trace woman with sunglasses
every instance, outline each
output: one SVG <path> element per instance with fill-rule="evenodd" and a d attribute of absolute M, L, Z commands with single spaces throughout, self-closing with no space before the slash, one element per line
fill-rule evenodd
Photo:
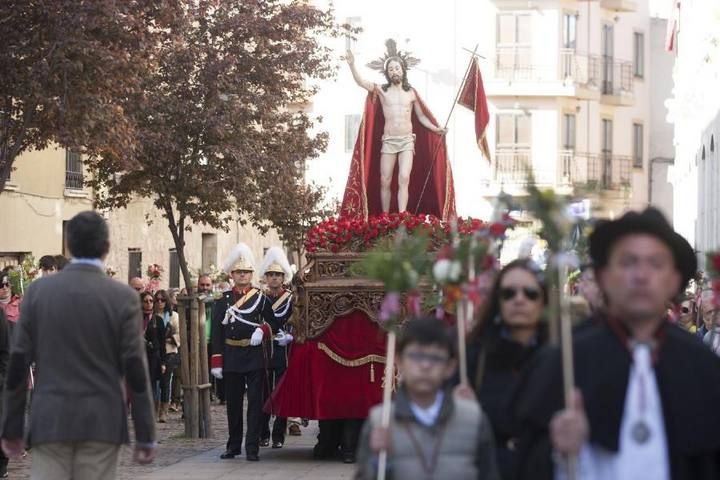
<path fill-rule="evenodd" d="M 145 291 L 140 294 L 143 318 L 145 343 L 148 362 L 148 370 L 155 403 L 155 408 L 157 413 L 159 406 L 160 382 L 165 369 L 165 331 L 163 318 L 156 313 L 155 308 L 155 301 L 152 293 Z"/>
<path fill-rule="evenodd" d="M 496 278 L 478 322 L 468 336 L 467 359 L 470 385 L 491 423 L 495 437 L 497 463 L 502 479 L 512 478 L 515 458 L 515 441 L 519 428 L 512 413 L 513 396 L 524 370 L 533 356 L 547 339 L 546 324 L 541 319 L 547 300 L 547 293 L 541 271 L 531 259 L 517 259 L 504 267 Z M 472 392 L 458 388 L 458 394 L 472 397 Z"/>
<path fill-rule="evenodd" d="M 173 311 L 172 305 L 168 293 L 164 290 L 160 290 L 155 293 L 155 312 L 157 316 L 161 318 L 164 331 L 164 363 L 160 383 L 160 402 L 158 416 L 158 423 L 165 423 L 169 407 L 171 387 L 176 371 L 180 364 L 179 349 L 180 340 L 179 331 L 179 318 L 177 313 Z"/>

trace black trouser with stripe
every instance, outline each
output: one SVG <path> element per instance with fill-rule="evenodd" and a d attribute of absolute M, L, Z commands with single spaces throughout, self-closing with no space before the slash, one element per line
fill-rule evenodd
<path fill-rule="evenodd" d="M 283 366 L 267 370 L 266 390 L 266 400 L 271 395 L 286 370 L 286 366 Z M 287 426 L 287 418 L 276 416 L 272 430 L 272 442 L 275 443 L 277 442 L 284 443 Z M 270 424 L 271 414 L 263 413 L 261 439 L 268 439 L 271 437 Z"/>
<path fill-rule="evenodd" d="M 223 376 L 225 391 L 229 435 L 226 450 L 237 454 L 241 453 L 241 449 L 243 437 L 243 404 L 247 386 L 248 407 L 247 412 L 247 429 L 245 437 L 245 454 L 258 454 L 262 418 L 264 370 L 256 370 L 250 372 L 242 373 L 224 372 Z"/>

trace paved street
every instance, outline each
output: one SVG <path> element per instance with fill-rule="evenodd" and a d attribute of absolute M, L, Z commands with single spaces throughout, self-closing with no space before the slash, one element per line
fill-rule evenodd
<path fill-rule="evenodd" d="M 287 443 L 283 449 L 275 450 L 268 448 L 261 449 L 261 461 L 256 463 L 248 462 L 242 456 L 232 460 L 222 460 L 218 458 L 224 449 L 220 447 L 186 458 L 174 464 L 135 478 L 146 480 L 167 480 L 186 479 L 211 480 L 244 479 L 285 480 L 316 479 L 351 479 L 355 468 L 351 465 L 345 465 L 337 461 L 327 462 L 320 462 L 312 460 L 312 450 L 317 433 L 317 423 L 312 423 L 310 427 L 303 429 L 303 437 L 288 437 Z"/>

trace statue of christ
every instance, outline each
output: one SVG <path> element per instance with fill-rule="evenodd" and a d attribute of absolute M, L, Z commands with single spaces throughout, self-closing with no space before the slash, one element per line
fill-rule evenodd
<path fill-rule="evenodd" d="M 384 119 L 384 126 L 380 159 L 380 198 L 383 212 L 389 212 L 391 201 L 391 186 L 393 174 L 396 164 L 399 164 L 397 201 L 398 199 L 398 211 L 402 212 L 407 210 L 409 194 L 409 185 L 415 151 L 415 135 L 413 131 L 412 116 L 413 112 L 422 126 L 439 135 L 443 135 L 448 131 L 433 124 L 421 108 L 415 91 L 409 84 L 407 78 L 407 66 L 402 56 L 390 56 L 384 61 L 383 70 L 387 83 L 381 86 L 362 78 L 359 74 L 355 66 L 353 53 L 348 49 L 346 56 L 352 75 L 357 84 L 370 92 L 378 95 Z"/>

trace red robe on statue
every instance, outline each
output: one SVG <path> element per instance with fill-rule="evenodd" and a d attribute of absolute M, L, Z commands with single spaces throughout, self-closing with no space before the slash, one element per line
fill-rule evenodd
<path fill-rule="evenodd" d="M 356 310 L 346 315 L 336 318 L 324 333 L 301 344 L 292 344 L 288 368 L 264 407 L 266 411 L 284 417 L 299 417 L 324 420 L 337 419 L 365 418 L 372 406 L 382 402 L 386 333 L 364 311 Z M 430 214 L 447 221 L 456 215 L 453 182 L 444 138 L 423 126 L 413 111 L 412 116 L 413 132 L 416 136 L 414 161 L 410 177 L 408 211 L 415 214 Z M 366 101 L 364 114 L 353 154 L 340 216 L 366 220 L 368 216 L 382 214 L 380 190 L 380 159 L 384 121 L 382 109 L 377 93 L 369 93 Z M 397 199 L 398 183 L 396 166 L 391 187 L 391 212 L 398 212 Z M 420 107 L 429 120 L 437 126 L 436 120 L 415 92 Z"/>
<path fill-rule="evenodd" d="M 384 115 L 377 93 L 369 93 L 366 100 L 364 113 L 356 141 L 340 213 L 341 217 L 367 219 L 369 215 L 377 215 L 382 213 L 380 190 L 380 159 L 384 126 Z M 424 127 L 413 111 L 412 116 L 413 132 L 416 136 L 414 157 L 409 186 L 408 211 L 415 214 L 430 214 L 447 221 L 455 215 L 455 199 L 451 168 L 447 158 L 447 151 L 444 138 Z M 398 182 L 396 166 L 391 187 L 391 212 L 398 212 L 397 200 Z M 434 125 L 438 124 L 415 90 L 416 97 L 423 112 Z"/>

